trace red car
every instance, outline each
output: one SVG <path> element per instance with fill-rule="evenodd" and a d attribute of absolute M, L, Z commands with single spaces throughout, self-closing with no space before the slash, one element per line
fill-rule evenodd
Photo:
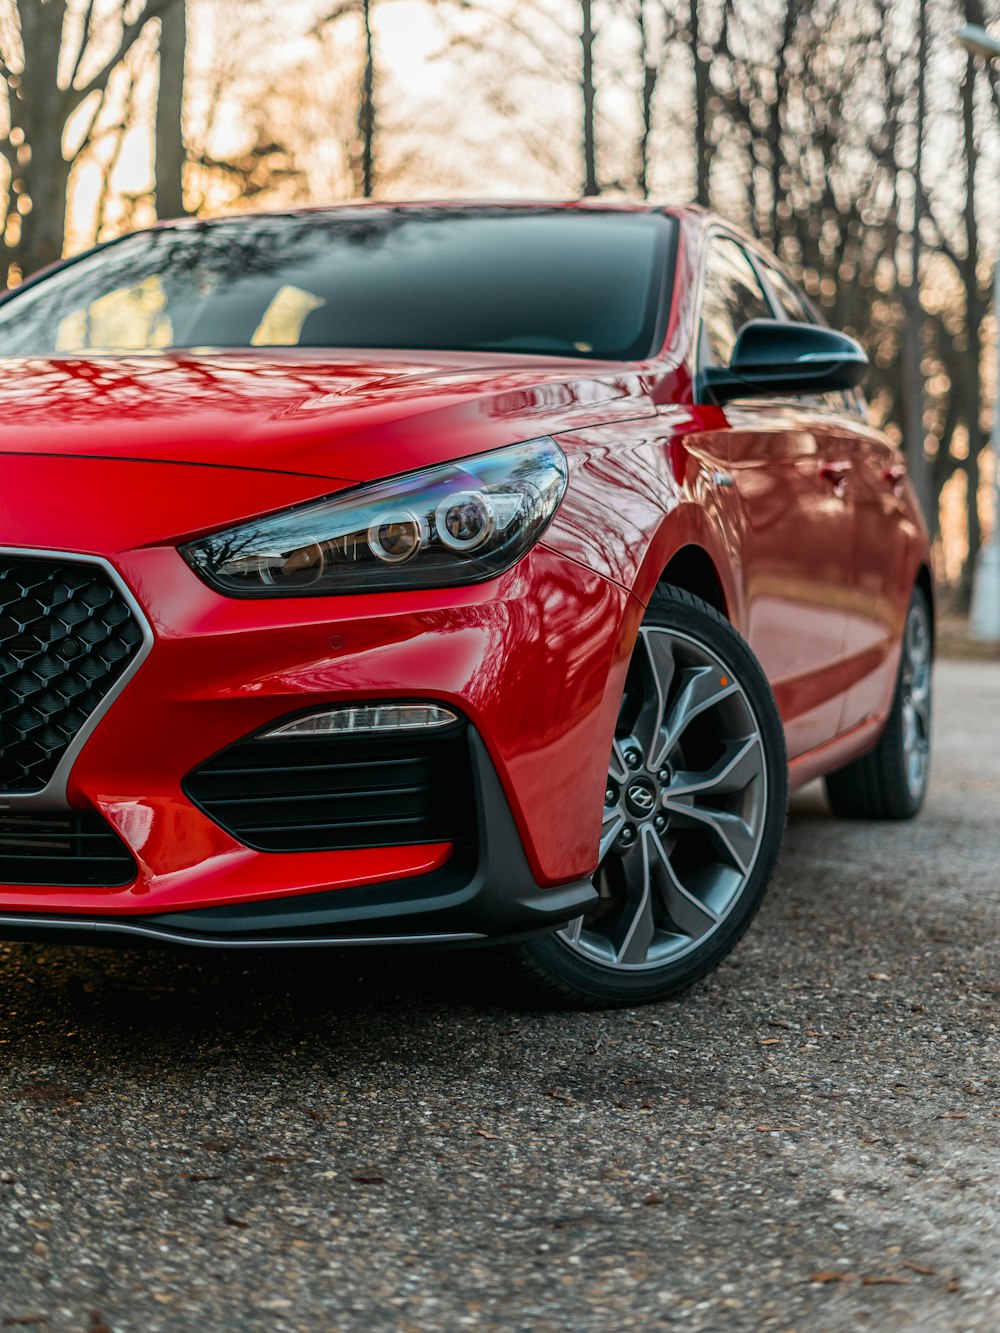
<path fill-rule="evenodd" d="M 657 999 L 688 986 L 732 949 L 758 909 L 781 842 L 788 788 L 822 775 L 838 815 L 904 819 L 918 811 L 927 785 L 933 616 L 929 542 L 897 450 L 866 422 L 861 347 L 825 325 L 773 256 L 703 212 L 591 202 L 566 205 L 376 205 L 171 224 L 121 239 L 40 275 L 0 301 L 0 932 L 11 938 L 134 938 L 235 947 L 505 941 L 527 979 L 560 1000 L 594 1005 Z"/>

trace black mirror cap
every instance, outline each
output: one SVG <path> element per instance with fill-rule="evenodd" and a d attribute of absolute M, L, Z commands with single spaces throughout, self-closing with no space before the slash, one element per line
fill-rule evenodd
<path fill-rule="evenodd" d="M 718 404 L 740 397 L 816 394 L 855 388 L 863 381 L 868 369 L 868 359 L 861 345 L 849 336 L 822 326 L 801 322 L 782 322 L 763 319 L 749 321 L 739 330 L 729 367 L 706 367 L 701 376 L 704 397 Z"/>

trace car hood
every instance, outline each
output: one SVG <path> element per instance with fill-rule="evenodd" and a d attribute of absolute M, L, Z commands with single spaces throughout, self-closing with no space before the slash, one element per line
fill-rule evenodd
<path fill-rule="evenodd" d="M 196 355 L 161 353 L 125 357 L 0 359 L 0 454 L 30 454 L 206 465 L 362 482 L 547 434 L 654 413 L 642 376 L 620 365 L 588 363 L 569 365 L 565 359 L 396 354 L 266 353 L 251 352 Z"/>

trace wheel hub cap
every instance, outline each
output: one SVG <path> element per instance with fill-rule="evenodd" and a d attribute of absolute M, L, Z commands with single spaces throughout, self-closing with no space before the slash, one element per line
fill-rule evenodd
<path fill-rule="evenodd" d="M 653 816 L 657 802 L 657 792 L 653 783 L 647 779 L 640 778 L 632 782 L 627 788 L 624 803 L 630 814 L 639 820 L 644 820 Z"/>

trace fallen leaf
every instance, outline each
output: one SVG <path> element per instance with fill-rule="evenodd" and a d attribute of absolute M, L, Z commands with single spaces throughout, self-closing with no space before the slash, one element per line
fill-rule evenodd
<path fill-rule="evenodd" d="M 474 1128 L 473 1133 L 478 1136 L 488 1140 L 498 1140 L 499 1136 L 488 1131 L 482 1128 Z"/>
<path fill-rule="evenodd" d="M 351 1177 L 355 1182 L 365 1184 L 380 1184 L 385 1183 L 385 1177 L 375 1173 L 360 1172 L 352 1173 Z"/>
<path fill-rule="evenodd" d="M 219 1180 L 223 1178 L 221 1174 L 193 1173 L 181 1173 L 179 1178 L 195 1183 L 207 1181 Z"/>
<path fill-rule="evenodd" d="M 39 1314 L 29 1314 L 21 1316 L 8 1316 L 3 1319 L 3 1327 L 9 1327 L 27 1326 L 46 1323 L 46 1316 Z"/>
<path fill-rule="evenodd" d="M 888 981 L 891 979 L 889 975 L 883 972 L 870 972 L 868 975 L 870 980 L 877 981 Z"/>
<path fill-rule="evenodd" d="M 765 1046 L 780 1044 L 782 1038 L 768 1038 L 758 1040 L 758 1045 Z"/>
<path fill-rule="evenodd" d="M 908 1269 L 922 1275 L 932 1275 L 936 1271 L 933 1267 L 920 1265 L 912 1261 L 903 1259 L 901 1262 L 901 1267 Z"/>
<path fill-rule="evenodd" d="M 284 1156 L 276 1154 L 264 1154 L 263 1160 L 270 1163 L 286 1165 L 284 1164 L 290 1164 L 296 1161 L 295 1157 Z"/>
<path fill-rule="evenodd" d="M 909 1285 L 910 1279 L 894 1275 L 870 1275 L 863 1276 L 861 1280 L 863 1285 Z"/>
<path fill-rule="evenodd" d="M 562 1102 L 567 1105 L 574 1105 L 574 1099 L 570 1096 L 555 1089 L 549 1089 L 543 1094 L 549 1097 Z"/>
<path fill-rule="evenodd" d="M 949 1282 L 946 1287 L 946 1291 L 950 1293 L 958 1292 L 959 1288 L 959 1278 L 956 1274 Z"/>
<path fill-rule="evenodd" d="M 34 1102 L 59 1106 L 79 1106 L 84 1104 L 85 1097 L 82 1092 L 78 1092 L 60 1084 L 41 1081 L 24 1085 L 20 1090 L 21 1096 Z"/>
<path fill-rule="evenodd" d="M 955 1120 L 967 1118 L 967 1112 L 961 1112 L 940 1113 L 935 1119 L 942 1120 Z"/>
<path fill-rule="evenodd" d="M 819 1272 L 810 1276 L 807 1281 L 811 1283 L 823 1284 L 852 1282 L 857 1280 L 856 1275 L 836 1270 L 831 1271 Z"/>
<path fill-rule="evenodd" d="M 224 1214 L 223 1219 L 224 1223 L 242 1230 L 249 1228 L 249 1223 L 243 1220 L 238 1219 L 228 1214 Z"/>
<path fill-rule="evenodd" d="M 652 1192 L 643 1198 L 644 1205 L 650 1206 L 662 1204 L 663 1202 L 663 1196 L 656 1192 Z"/>

